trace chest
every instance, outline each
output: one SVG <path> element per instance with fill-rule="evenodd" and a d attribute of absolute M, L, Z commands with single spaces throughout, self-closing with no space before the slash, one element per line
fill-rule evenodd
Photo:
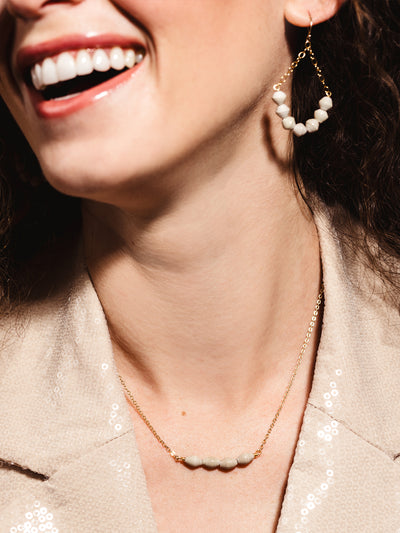
<path fill-rule="evenodd" d="M 178 531 L 193 533 L 208 531 L 213 532 L 241 532 L 245 531 L 274 533 L 279 519 L 289 471 L 292 463 L 298 433 L 288 433 L 284 442 L 284 430 L 269 442 L 269 446 L 262 455 L 246 467 L 224 472 L 220 470 L 190 469 L 174 461 L 146 431 L 138 430 L 137 437 L 150 498 L 159 533 L 170 533 Z"/>

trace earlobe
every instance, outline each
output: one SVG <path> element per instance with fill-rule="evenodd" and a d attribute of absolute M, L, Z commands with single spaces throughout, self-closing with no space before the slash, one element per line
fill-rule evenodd
<path fill-rule="evenodd" d="M 301 27 L 305 27 L 309 26 L 311 14 L 313 24 L 318 24 L 327 20 L 333 17 L 344 3 L 347 0 L 286 0 L 285 7 L 285 18 L 290 24 Z"/>

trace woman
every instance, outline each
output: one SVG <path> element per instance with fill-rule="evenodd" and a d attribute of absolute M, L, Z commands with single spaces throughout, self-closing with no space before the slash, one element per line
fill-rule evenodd
<path fill-rule="evenodd" d="M 400 253 L 398 154 L 399 127 L 398 68 L 393 62 L 399 39 L 396 2 L 288 0 L 216 1 L 65 0 L 1 0 L 1 94 L 32 149 L 51 190 L 4 110 L 3 197 L 3 311 L 0 395 L 0 477 L 0 531 L 266 531 L 397 531 L 400 522 L 399 343 L 398 269 Z M 322 98 L 316 118 L 293 131 L 296 122 L 309 119 Z M 288 67 L 295 57 L 293 93 Z"/>

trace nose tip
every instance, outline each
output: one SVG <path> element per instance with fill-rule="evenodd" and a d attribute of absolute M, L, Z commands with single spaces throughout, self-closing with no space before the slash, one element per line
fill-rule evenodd
<path fill-rule="evenodd" d="M 78 4 L 84 0 L 6 0 L 5 2 L 11 14 L 17 17 L 26 19 L 30 19 L 39 18 L 46 7 L 50 6 L 52 4 Z"/>

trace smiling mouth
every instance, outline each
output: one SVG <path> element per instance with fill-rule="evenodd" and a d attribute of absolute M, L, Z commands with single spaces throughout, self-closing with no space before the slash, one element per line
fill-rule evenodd
<path fill-rule="evenodd" d="M 111 48 L 102 48 L 84 49 L 65 51 L 57 55 L 48 57 L 36 63 L 30 68 L 26 69 L 24 76 L 26 84 L 37 91 L 44 100 L 61 100 L 68 99 L 95 87 L 131 69 L 143 61 L 145 54 L 144 49 L 139 47 L 137 49 L 115 46 Z"/>

